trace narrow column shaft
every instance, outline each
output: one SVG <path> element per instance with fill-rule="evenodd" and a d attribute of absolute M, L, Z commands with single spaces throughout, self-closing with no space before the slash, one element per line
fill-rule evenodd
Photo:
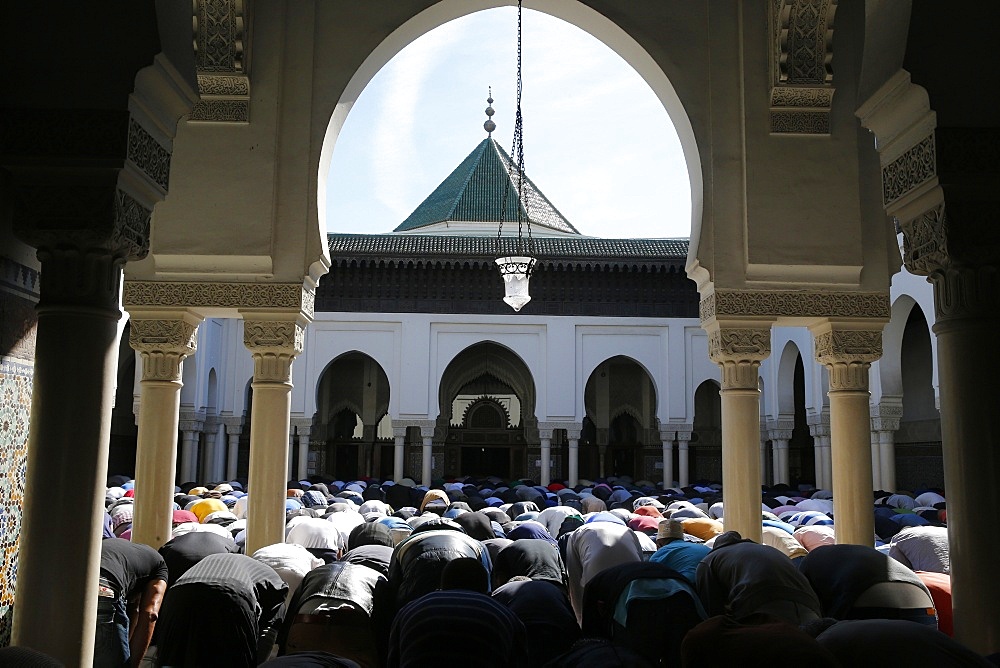
<path fill-rule="evenodd" d="M 425 486 L 430 486 L 432 479 L 432 451 L 433 439 L 429 436 L 424 436 L 422 443 L 422 463 L 421 484 Z"/>
<path fill-rule="evenodd" d="M 294 458 L 295 450 L 295 435 L 290 433 L 287 438 L 288 447 L 287 450 L 287 454 L 286 471 L 290 474 L 296 470 Z"/>
<path fill-rule="evenodd" d="M 90 666 L 93 657 L 101 526 L 118 350 L 118 295 L 122 274 L 121 264 L 109 255 L 38 251 L 42 266 L 26 469 L 26 483 L 18 557 L 12 644 L 40 650 L 69 666 Z"/>
<path fill-rule="evenodd" d="M 214 468 L 214 463 L 216 456 L 216 445 L 218 437 L 217 427 L 216 429 L 209 427 L 204 430 L 204 446 L 201 451 L 200 472 L 200 481 L 204 483 L 215 481 L 217 478 Z"/>
<path fill-rule="evenodd" d="M 393 480 L 398 483 L 404 476 L 405 435 L 395 435 L 394 440 L 393 477 Z"/>
<path fill-rule="evenodd" d="M 882 473 L 881 475 L 879 432 L 875 431 L 870 431 L 870 452 L 872 468 L 872 473 L 873 489 L 882 489 L 881 484 Z"/>
<path fill-rule="evenodd" d="M 287 449 L 292 387 L 290 383 L 253 381 L 252 388 L 254 393 L 252 406 L 249 475 L 248 479 L 249 495 L 246 553 L 251 554 L 259 548 L 284 541 L 286 483 L 287 479 Z"/>
<path fill-rule="evenodd" d="M 172 525 L 170 511 L 173 499 L 177 443 L 177 422 L 179 413 L 181 381 L 167 381 L 143 380 L 141 384 L 141 393 L 136 460 L 136 489 L 132 535 L 133 542 L 145 543 L 157 550 L 169 539 Z"/>
<path fill-rule="evenodd" d="M 663 489 L 671 488 L 673 484 L 673 441 L 666 439 L 662 439 L 661 443 L 662 447 L 663 479 Z"/>
<path fill-rule="evenodd" d="M 214 437 L 213 457 L 211 462 L 210 475 L 212 481 L 221 481 L 225 474 L 227 439 L 224 423 L 219 422 Z"/>
<path fill-rule="evenodd" d="M 890 491 L 896 491 L 895 449 L 894 444 L 894 432 L 886 430 L 879 432 L 879 448 L 881 479 L 881 488 Z"/>
<path fill-rule="evenodd" d="M 766 440 L 761 439 L 760 444 L 760 460 L 761 482 L 762 485 L 768 485 L 773 484 L 774 481 L 769 479 L 767 468 L 768 453 Z"/>
<path fill-rule="evenodd" d="M 830 436 L 822 436 L 822 448 L 823 484 L 823 488 L 832 491 L 832 460 Z"/>
<path fill-rule="evenodd" d="M 938 338 L 938 359 L 940 382 L 940 406 L 945 478 L 948 504 L 948 517 L 955 637 L 982 654 L 1000 652 L 1000 578 L 996 577 L 996 536 L 982 526 L 982 509 L 1000 507 L 1000 487 L 996 480 L 1000 465 L 1000 423 L 996 415 L 1000 400 L 1000 384 L 975 381 L 984 377 L 984 370 L 994 373 L 1000 366 L 1000 350 L 996 343 L 996 334 L 1000 327 L 995 309 L 977 320 L 970 318 L 940 320 L 933 326 Z"/>
<path fill-rule="evenodd" d="M 288 445 L 289 439 L 293 360 L 301 352 L 304 340 L 304 327 L 300 321 L 245 320 L 244 325 L 244 344 L 251 351 L 254 360 L 253 393 L 250 429 L 250 454 L 248 484 L 249 503 L 248 507 L 246 553 L 251 554 L 259 548 L 284 541 L 286 483 L 288 472 Z"/>
<path fill-rule="evenodd" d="M 709 332 L 709 354 L 722 370 L 721 398 L 723 498 L 726 529 L 738 531 L 742 536 L 758 542 L 762 541 L 760 447 L 761 429 L 760 416 L 759 363 L 770 354 L 770 328 L 723 328 Z"/>
<path fill-rule="evenodd" d="M 198 319 L 189 315 L 167 319 L 146 319 L 132 315 L 129 344 L 141 355 L 142 371 L 136 459 L 136 492 L 132 533 L 132 540 L 159 549 L 170 537 L 172 504 L 175 481 L 178 427 L 183 360 L 195 351 Z"/>
<path fill-rule="evenodd" d="M 567 483 L 569 487 L 573 487 L 578 484 L 579 474 L 579 438 L 570 438 L 568 441 L 568 478 Z"/>
<path fill-rule="evenodd" d="M 762 541 L 760 473 L 759 469 L 759 392 L 754 381 L 754 389 L 738 388 L 724 388 L 721 392 L 722 432 L 722 453 L 723 490 L 726 530 L 737 530 L 742 536 L 758 542 Z"/>
<path fill-rule="evenodd" d="M 181 466 L 180 471 L 183 481 L 198 481 L 196 460 L 197 454 L 198 432 L 190 429 L 182 430 Z"/>
<path fill-rule="evenodd" d="M 550 470 L 551 460 L 551 438 L 540 438 L 540 485 L 547 486 L 551 483 L 551 474 Z"/>
<path fill-rule="evenodd" d="M 308 464 L 310 440 L 310 434 L 307 430 L 304 434 L 301 430 L 298 436 L 299 440 L 298 459 L 297 479 L 304 480 L 308 477 Z"/>
<path fill-rule="evenodd" d="M 679 440 L 678 445 L 678 483 L 681 488 L 689 485 L 689 440 Z"/>
<path fill-rule="evenodd" d="M 240 433 L 230 433 L 228 436 L 228 448 L 226 466 L 226 476 L 228 480 L 234 480 L 237 476 L 240 438 Z"/>
<path fill-rule="evenodd" d="M 874 540 L 874 517 L 872 503 L 869 395 L 868 391 L 848 390 L 830 390 L 832 468 L 835 529 L 837 543 L 872 545 Z"/>
<path fill-rule="evenodd" d="M 782 483 L 789 484 L 788 456 L 788 440 L 781 438 L 776 438 L 772 440 L 772 453 L 775 484 Z"/>
<path fill-rule="evenodd" d="M 814 454 L 814 471 L 815 485 L 817 489 L 823 489 L 823 473 L 822 450 L 819 438 L 814 436 L 814 444 L 813 448 Z"/>
<path fill-rule="evenodd" d="M 881 330 L 838 329 L 830 323 L 814 329 L 815 354 L 817 361 L 826 366 L 829 372 L 830 432 L 835 534 L 837 544 L 874 545 L 874 521 L 872 487 L 871 411 L 869 404 L 869 365 L 882 355 Z"/>

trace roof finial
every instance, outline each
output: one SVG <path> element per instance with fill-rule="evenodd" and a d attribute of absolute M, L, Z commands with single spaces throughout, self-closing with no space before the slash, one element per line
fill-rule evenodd
<path fill-rule="evenodd" d="M 491 137 L 492 132 L 496 130 L 496 125 L 492 118 L 496 111 L 491 106 L 494 101 L 492 97 L 491 87 L 489 87 L 489 96 L 487 100 L 489 106 L 486 108 L 485 112 L 488 118 L 484 123 L 483 128 L 488 132 L 488 136 Z"/>

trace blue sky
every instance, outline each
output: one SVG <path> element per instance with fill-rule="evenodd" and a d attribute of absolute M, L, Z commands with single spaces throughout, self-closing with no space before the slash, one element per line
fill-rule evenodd
<path fill-rule="evenodd" d="M 581 234 L 611 238 L 688 236 L 690 232 L 690 193 L 686 167 L 677 137 L 666 111 L 638 74 L 602 42 L 568 23 L 537 11 L 523 10 L 523 99 L 525 165 L 527 174 Z M 374 77 L 351 110 L 334 149 L 329 177 L 327 226 L 329 232 L 390 233 L 485 137 L 487 86 L 492 86 L 497 129 L 493 137 L 510 152 L 516 96 L 516 8 L 504 7 L 475 13 L 448 23 L 420 37 L 400 52 Z"/>

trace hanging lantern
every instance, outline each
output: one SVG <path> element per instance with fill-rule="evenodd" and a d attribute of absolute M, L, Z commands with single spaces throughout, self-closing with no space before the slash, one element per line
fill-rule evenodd
<path fill-rule="evenodd" d="M 513 308 L 516 313 L 531 300 L 529 293 L 529 279 L 536 260 L 532 257 L 522 256 L 508 256 L 495 259 L 504 282 L 505 294 L 503 301 Z"/>
<path fill-rule="evenodd" d="M 517 312 L 531 300 L 528 289 L 529 279 L 536 262 L 532 256 L 533 244 L 528 203 L 524 195 L 524 188 L 527 181 L 524 168 L 523 123 L 521 106 L 522 90 L 522 50 L 521 41 L 522 9 L 520 0 L 518 6 L 517 47 L 517 93 L 513 143 L 508 165 L 508 176 L 516 180 L 517 203 L 515 208 L 518 227 L 516 241 L 512 246 L 505 244 L 503 238 L 503 225 L 507 210 L 507 201 L 511 188 L 505 183 L 500 209 L 501 214 L 497 238 L 498 257 L 495 261 L 504 282 L 505 294 L 503 301 Z M 491 133 L 495 126 L 490 118 L 485 127 Z M 527 226 L 527 239 L 522 235 L 523 226 Z M 486 112 L 489 117 L 494 113 L 491 105 Z M 491 95 L 487 102 L 492 105 Z"/>

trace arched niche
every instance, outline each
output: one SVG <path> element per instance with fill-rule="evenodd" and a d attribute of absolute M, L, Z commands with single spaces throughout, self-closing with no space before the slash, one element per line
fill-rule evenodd
<path fill-rule="evenodd" d="M 438 393 L 440 412 L 437 418 L 436 440 L 444 442 L 444 475 L 487 474 L 513 478 L 523 477 L 528 474 L 527 444 L 537 443 L 538 435 L 535 413 L 536 389 L 529 368 L 517 354 L 505 346 L 492 341 L 484 341 L 465 348 L 448 365 L 443 372 Z"/>
<path fill-rule="evenodd" d="M 389 475 L 392 464 L 392 434 L 391 421 L 388 417 L 390 386 L 386 372 L 376 360 L 364 353 L 352 351 L 343 354 L 330 361 L 320 375 L 316 388 L 315 431 L 311 439 L 320 449 L 318 467 L 322 474 L 343 478 Z"/>
<path fill-rule="evenodd" d="M 587 470 L 593 467 L 593 452 L 581 453 L 581 474 L 586 477 L 629 476 L 634 480 L 653 477 L 654 471 L 646 469 L 644 447 L 660 446 L 656 409 L 657 395 L 653 379 L 645 367 L 631 357 L 619 355 L 604 360 L 594 368 L 587 380 L 584 392 L 584 405 L 586 416 L 594 426 L 594 438 L 598 448 L 598 471 Z"/>

